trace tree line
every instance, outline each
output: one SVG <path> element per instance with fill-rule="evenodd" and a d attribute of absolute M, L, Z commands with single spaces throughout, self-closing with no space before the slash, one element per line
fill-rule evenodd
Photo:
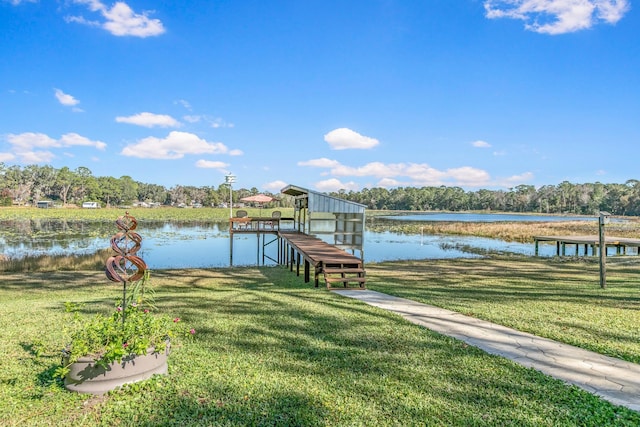
<path fill-rule="evenodd" d="M 517 212 L 560 213 L 592 215 L 602 210 L 617 215 L 640 216 L 640 180 L 630 180 L 622 184 L 610 184 L 596 183 L 576 184 L 565 181 L 557 185 L 547 185 L 537 188 L 532 185 L 520 185 L 507 190 L 486 190 L 466 191 L 459 187 L 426 187 L 368 188 L 358 191 L 342 190 L 328 194 L 365 205 L 368 209 L 385 210 L 428 210 L 465 211 L 469 210 Z M 161 185 L 139 182 L 128 176 L 114 177 L 95 177 L 87 167 L 80 167 L 74 170 L 65 167 L 58 169 L 46 165 L 8 166 L 0 162 L 0 205 L 30 205 L 42 200 L 50 200 L 65 205 L 93 201 L 100 202 L 102 206 L 130 205 L 136 202 L 174 206 L 183 205 L 221 206 L 229 201 L 229 185 L 196 187 L 177 185 L 168 189 Z M 254 187 L 249 189 L 232 189 L 234 202 L 245 196 L 257 194 L 258 190 Z M 290 207 L 293 201 L 287 196 L 276 195 L 275 206 Z"/>
<path fill-rule="evenodd" d="M 630 180 L 622 184 L 604 184 L 599 182 L 582 184 L 575 184 L 565 181 L 557 185 L 547 185 L 537 188 L 532 185 L 519 185 L 508 190 L 492 190 L 482 189 L 475 191 L 466 191 L 459 187 L 400 187 L 391 189 L 379 188 L 364 189 L 360 191 L 338 191 L 332 195 L 365 205 L 368 209 L 423 211 L 437 210 L 454 211 L 490 211 L 593 215 L 601 211 L 606 211 L 616 215 L 640 216 L 640 180 Z"/>
<path fill-rule="evenodd" d="M 139 182 L 129 176 L 113 177 L 96 177 L 87 167 L 79 167 L 73 170 L 67 167 L 56 169 L 50 166 L 31 165 L 22 167 L 16 165 L 7 166 L 0 162 L 0 205 L 8 206 L 15 205 L 33 205 L 40 201 L 51 201 L 64 206 L 72 204 L 79 205 L 87 201 L 99 202 L 103 207 L 131 205 L 137 202 L 173 206 L 221 206 L 229 202 L 229 186 L 224 183 L 217 187 L 207 186 L 202 187 L 177 185 L 170 188 L 161 185 Z M 250 189 L 233 189 L 233 198 L 235 203 L 240 198 L 259 193 L 255 187 Z"/>

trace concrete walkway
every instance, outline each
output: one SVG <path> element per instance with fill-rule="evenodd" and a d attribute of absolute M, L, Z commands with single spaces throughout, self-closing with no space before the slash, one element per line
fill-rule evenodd
<path fill-rule="evenodd" d="M 640 411 L 640 365 L 602 355 L 569 345 L 543 338 L 440 308 L 369 290 L 336 290 L 335 293 L 362 301 L 368 304 L 397 313 L 411 322 L 425 327 L 441 334 L 456 338 L 489 353 L 510 359 L 524 366 L 533 368 L 553 377 L 575 385 L 616 405 L 624 406 L 633 410 Z"/>

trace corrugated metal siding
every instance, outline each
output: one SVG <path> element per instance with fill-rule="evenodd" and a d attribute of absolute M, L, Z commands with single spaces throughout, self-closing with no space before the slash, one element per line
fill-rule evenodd
<path fill-rule="evenodd" d="M 289 185 L 282 189 L 281 192 L 295 197 L 300 197 L 306 195 L 308 199 L 308 208 L 310 212 L 350 213 L 365 213 L 365 206 L 357 203 L 337 198 L 313 191 L 309 190 L 293 185 Z"/>
<path fill-rule="evenodd" d="M 310 212 L 319 212 L 342 213 L 364 213 L 365 209 L 365 206 L 352 202 L 336 198 L 319 193 L 309 192 L 308 195 L 309 201 L 309 205 L 308 207 Z"/>

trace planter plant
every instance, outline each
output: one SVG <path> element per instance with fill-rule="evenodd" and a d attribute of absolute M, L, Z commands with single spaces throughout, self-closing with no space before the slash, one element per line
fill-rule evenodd
<path fill-rule="evenodd" d="M 149 286 L 150 274 L 143 260 L 134 254 L 140 249 L 141 236 L 133 231 L 137 225 L 136 219 L 127 214 L 115 221 L 120 231 L 111 238 L 111 246 L 115 253 L 106 262 L 106 275 L 112 281 L 122 283 L 122 298 L 116 302 L 114 311 L 108 316 L 99 314 L 90 319 L 81 317 L 79 304 L 65 303 L 65 309 L 72 317 L 69 326 L 69 343 L 63 351 L 63 364 L 57 371 L 57 375 L 64 379 L 65 386 L 68 390 L 85 393 L 102 394 L 124 384 L 144 380 L 155 374 L 166 374 L 171 340 L 181 335 L 193 335 L 195 331 L 183 326 L 179 318 L 157 314 L 153 302 L 153 292 Z"/>

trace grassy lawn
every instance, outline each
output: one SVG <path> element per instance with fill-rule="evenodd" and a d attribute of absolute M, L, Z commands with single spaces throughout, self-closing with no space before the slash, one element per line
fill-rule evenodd
<path fill-rule="evenodd" d="M 483 259 L 432 260 L 382 263 L 370 267 L 372 272 L 367 281 L 368 288 L 445 308 L 538 335 L 640 364 L 640 260 L 635 257 L 609 258 L 607 265 L 607 290 L 599 287 L 599 265 L 596 257 L 579 259 L 559 258 L 528 258 L 524 256 L 495 256 Z"/>
<path fill-rule="evenodd" d="M 10 426 L 37 425 L 108 425 L 337 426 L 488 425 L 546 426 L 569 425 L 600 426 L 640 425 L 640 414 L 610 404 L 584 391 L 409 323 L 398 316 L 311 286 L 283 268 L 247 268 L 239 269 L 159 271 L 153 273 L 157 305 L 163 311 L 179 317 L 198 330 L 193 339 L 174 349 L 170 359 L 170 374 L 98 398 L 66 392 L 51 374 L 59 364 L 66 316 L 62 307 L 65 301 L 85 302 L 87 312 L 109 311 L 119 294 L 119 286 L 108 282 L 102 273 L 72 272 L 16 274 L 4 273 L 0 285 L 0 424 Z M 591 334 L 604 352 L 624 355 L 634 361 L 638 352 L 638 279 L 633 267 L 610 266 L 609 290 L 598 289 L 596 267 L 587 263 L 558 263 L 520 258 L 487 259 L 382 263 L 368 266 L 369 288 L 439 305 L 537 333 L 549 329 L 554 337 L 570 343 L 578 330 Z"/>

